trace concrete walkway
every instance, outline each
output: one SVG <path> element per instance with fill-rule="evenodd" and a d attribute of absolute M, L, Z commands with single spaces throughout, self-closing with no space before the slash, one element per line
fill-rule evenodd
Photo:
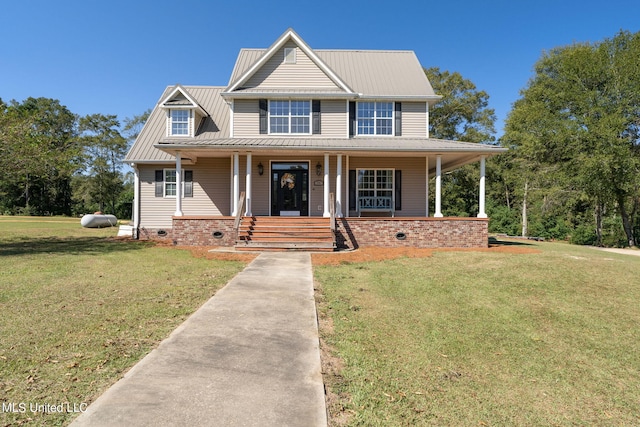
<path fill-rule="evenodd" d="M 326 426 L 327 420 L 320 363 L 318 335 L 310 255 L 306 253 L 262 253 L 239 274 L 179 327 L 164 341 L 91 405 L 71 426 Z"/>

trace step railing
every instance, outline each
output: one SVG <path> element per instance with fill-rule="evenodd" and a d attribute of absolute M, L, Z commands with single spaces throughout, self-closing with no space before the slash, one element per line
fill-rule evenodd
<path fill-rule="evenodd" d="M 242 217 L 242 213 L 244 209 L 245 203 L 245 198 L 246 194 L 243 190 L 240 195 L 238 202 L 238 209 L 235 218 L 234 225 L 234 229 L 236 233 L 238 233 L 240 222 Z"/>

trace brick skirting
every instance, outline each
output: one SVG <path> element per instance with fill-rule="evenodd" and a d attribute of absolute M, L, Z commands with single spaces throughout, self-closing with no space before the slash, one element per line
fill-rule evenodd
<path fill-rule="evenodd" d="M 406 218 L 370 217 L 368 218 L 336 218 L 336 241 L 338 249 L 350 249 L 369 246 L 431 248 L 488 248 L 488 219 L 447 217 L 443 218 L 424 217 Z M 212 246 L 234 246 L 237 233 L 233 229 L 234 217 L 216 217 L 184 216 L 182 217 L 173 217 L 173 228 L 162 229 L 166 234 L 158 233 L 161 229 L 142 228 L 139 232 L 139 239 L 171 242 L 175 245 Z"/>
<path fill-rule="evenodd" d="M 432 248 L 488 248 L 488 219 L 447 217 L 443 218 L 424 217 L 414 218 L 397 218 L 337 218 L 336 237 L 338 249 L 351 249 L 368 246 Z"/>

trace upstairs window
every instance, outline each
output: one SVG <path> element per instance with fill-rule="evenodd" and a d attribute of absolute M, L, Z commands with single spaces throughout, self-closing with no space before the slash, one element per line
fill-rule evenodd
<path fill-rule="evenodd" d="M 311 134 L 310 126 L 311 120 L 311 101 L 293 101 L 271 100 L 269 103 L 269 134 Z"/>
<path fill-rule="evenodd" d="M 172 109 L 170 112 L 170 136 L 189 136 L 189 126 L 190 116 L 191 110 L 179 109 Z"/>
<path fill-rule="evenodd" d="M 393 122 L 394 102 L 359 102 L 357 105 L 357 135 L 393 135 Z"/>

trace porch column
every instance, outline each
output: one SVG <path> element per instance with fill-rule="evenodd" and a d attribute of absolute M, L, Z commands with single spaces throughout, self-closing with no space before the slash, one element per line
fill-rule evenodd
<path fill-rule="evenodd" d="M 336 185 L 336 191 L 335 195 L 336 205 L 336 209 L 335 213 L 336 217 L 343 217 L 342 208 L 342 154 L 338 154 L 337 157 Z"/>
<path fill-rule="evenodd" d="M 425 160 L 426 162 L 425 166 L 426 170 L 425 174 L 426 184 L 426 217 L 429 217 L 429 157 L 427 156 Z"/>
<path fill-rule="evenodd" d="M 441 183 L 442 179 L 441 160 L 441 155 L 436 155 L 436 177 L 435 210 L 434 217 L 443 217 L 441 210 Z"/>
<path fill-rule="evenodd" d="M 479 212 L 477 216 L 479 218 L 487 218 L 487 214 L 485 212 L 485 176 L 486 156 L 481 156 L 480 167 L 480 172 L 479 195 Z"/>
<path fill-rule="evenodd" d="M 239 190 L 239 155 L 236 151 L 233 154 L 233 178 L 232 201 L 232 209 L 231 216 L 236 216 L 238 212 L 239 206 L 238 208 Z"/>
<path fill-rule="evenodd" d="M 324 208 L 323 217 L 330 217 L 329 204 L 329 154 L 325 152 L 324 157 L 324 204 L 323 202 Z"/>
<path fill-rule="evenodd" d="M 251 152 L 247 152 L 246 157 L 246 182 L 245 187 L 246 195 L 245 204 L 246 208 L 245 212 L 245 216 L 252 216 L 251 202 L 252 198 L 251 181 L 252 175 L 252 156 Z"/>
<path fill-rule="evenodd" d="M 131 163 L 134 173 L 134 188 L 133 215 L 133 237 L 138 240 L 138 232 L 140 225 L 140 180 L 139 171 L 136 164 Z"/>
<path fill-rule="evenodd" d="M 179 151 L 176 154 L 176 208 L 174 216 L 183 216 L 182 207 L 182 176 L 181 155 Z"/>

